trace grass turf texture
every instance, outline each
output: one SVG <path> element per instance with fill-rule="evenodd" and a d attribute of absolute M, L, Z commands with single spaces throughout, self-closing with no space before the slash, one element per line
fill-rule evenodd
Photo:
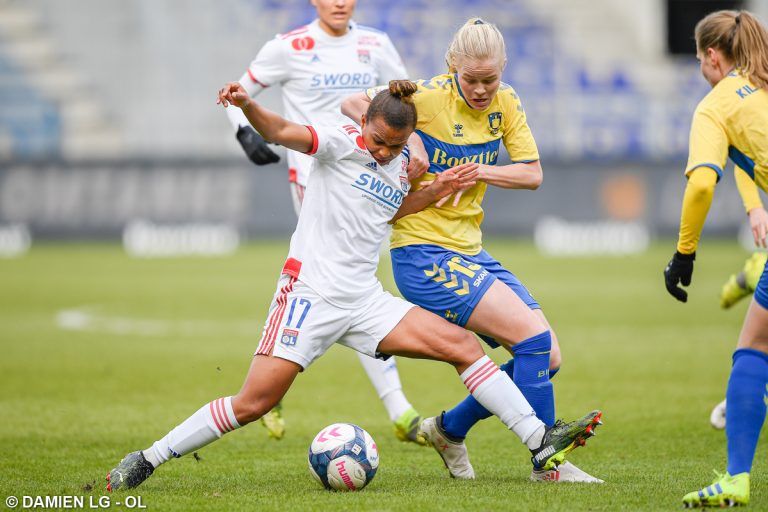
<path fill-rule="evenodd" d="M 661 244 L 642 256 L 619 258 L 543 258 L 528 243 L 491 241 L 485 247 L 518 275 L 540 301 L 561 342 L 565 365 L 554 380 L 559 417 L 571 419 L 597 407 L 603 409 L 605 424 L 594 439 L 568 459 L 607 482 L 603 486 L 531 483 L 527 449 L 494 418 L 482 422 L 470 435 L 468 446 L 478 479 L 471 482 L 453 481 L 433 450 L 396 441 L 384 410 L 351 350 L 336 346 L 299 378 L 284 400 L 288 431 L 284 441 L 270 441 L 258 423 L 235 432 L 212 445 L 162 467 L 143 486 L 126 494 L 140 495 L 148 510 L 455 510 L 508 509 L 571 510 L 678 510 L 683 494 L 712 482 L 712 469 L 725 469 L 725 436 L 708 425 L 710 408 L 723 398 L 733 350 L 747 302 L 726 313 L 718 309 L 719 286 L 748 256 L 733 244 L 705 242 L 699 252 L 689 304 L 676 303 L 663 288 L 662 270 L 672 253 L 673 243 Z M 0 496 L 56 495 L 102 496 L 105 475 L 126 452 L 146 447 L 208 401 L 238 391 L 260 334 L 287 245 L 285 241 L 250 244 L 228 259 L 130 260 L 117 245 L 38 245 L 22 259 L 0 261 L 0 439 Z M 374 482 L 362 492 L 345 494 L 323 491 L 307 473 L 306 452 L 311 439 L 325 424 L 354 421 L 371 432 L 381 451 L 381 465 Z M 465 396 L 464 387 L 448 364 L 400 359 L 398 363 L 407 395 L 421 413 L 433 416 Z M 765 439 L 761 439 L 753 475 L 751 508 L 768 509 Z M 59 311 L 86 306 L 102 320 L 69 331 L 56 325 Z M 386 287 L 395 290 L 386 261 L 381 272 Z M 497 362 L 506 360 L 501 348 L 490 353 Z"/>

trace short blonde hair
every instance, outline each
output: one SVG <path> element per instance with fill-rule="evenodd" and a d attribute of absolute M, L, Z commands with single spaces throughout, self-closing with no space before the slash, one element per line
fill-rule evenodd
<path fill-rule="evenodd" d="M 500 31 L 494 24 L 488 23 L 477 17 L 473 17 L 457 30 L 448 48 L 445 57 L 449 72 L 456 73 L 456 62 L 458 58 L 463 57 L 475 60 L 484 60 L 497 57 L 502 67 L 506 64 L 506 52 L 504 39 Z"/>

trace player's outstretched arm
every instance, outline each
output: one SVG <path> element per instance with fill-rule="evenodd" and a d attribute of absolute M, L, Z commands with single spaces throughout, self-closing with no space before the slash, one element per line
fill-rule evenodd
<path fill-rule="evenodd" d="M 460 193 L 476 184 L 478 176 L 478 163 L 465 163 L 437 174 L 435 179 L 417 191 L 408 194 L 390 222 L 392 224 L 403 217 L 417 212 L 436 202 L 438 207 L 452 194 L 456 194 L 455 206 L 460 197 Z"/>
<path fill-rule="evenodd" d="M 688 287 L 691 283 L 696 251 L 705 220 L 712 201 L 718 175 L 714 170 L 708 167 L 698 167 L 690 173 L 684 194 L 678 243 L 677 250 L 665 268 L 664 272 L 665 284 L 667 291 L 680 302 L 687 302 L 688 293 L 678 285 Z"/>
<path fill-rule="evenodd" d="M 225 107 L 231 104 L 241 108 L 246 117 L 253 127 L 267 140 L 278 143 L 290 149 L 306 153 L 311 150 L 313 143 L 313 135 L 306 126 L 291 122 L 277 114 L 257 104 L 249 95 L 240 83 L 232 82 L 227 84 L 219 91 L 217 102 Z"/>
<path fill-rule="evenodd" d="M 522 189 L 535 190 L 540 186 L 543 180 L 543 173 L 539 160 L 526 163 L 515 163 L 502 166 L 490 165 L 482 165 L 480 169 L 480 175 L 478 179 L 488 184 L 503 188 L 512 189 Z"/>

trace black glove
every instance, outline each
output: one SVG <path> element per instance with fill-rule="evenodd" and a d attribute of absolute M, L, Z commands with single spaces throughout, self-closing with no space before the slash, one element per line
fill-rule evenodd
<path fill-rule="evenodd" d="M 683 254 L 676 251 L 672 258 L 664 270 L 664 276 L 667 291 L 678 300 L 682 302 L 687 302 L 688 293 L 677 285 L 679 283 L 686 287 L 690 285 L 691 281 L 695 257 L 695 252 L 691 254 Z"/>
<path fill-rule="evenodd" d="M 280 161 L 280 157 L 270 149 L 263 137 L 251 126 L 240 126 L 236 134 L 237 139 L 243 148 L 249 159 L 256 165 L 264 165 Z"/>

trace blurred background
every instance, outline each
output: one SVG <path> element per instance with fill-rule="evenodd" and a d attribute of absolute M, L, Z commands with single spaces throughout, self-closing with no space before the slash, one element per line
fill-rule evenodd
<path fill-rule="evenodd" d="M 257 169 L 244 157 L 222 108 L 214 103 L 216 91 L 224 82 L 238 79 L 266 40 L 314 19 L 314 9 L 307 0 L 128 0 L 0 0 L 0 253 L 17 254 L 34 241 L 71 239 L 140 240 L 173 236 L 166 228 L 194 222 L 211 229 L 193 234 L 225 252 L 244 238 L 281 237 L 290 233 L 295 224 L 287 185 L 285 162 Z M 454 31 L 469 17 L 478 15 L 496 23 L 505 35 L 509 61 L 504 77 L 520 94 L 541 153 L 546 180 L 538 192 L 490 190 L 486 200 L 485 235 L 534 236 L 540 250 L 550 253 L 620 253 L 642 251 L 653 238 L 674 236 L 678 225 L 689 125 L 695 105 L 710 89 L 699 73 L 692 36 L 694 23 L 708 12 L 723 8 L 747 8 L 766 19 L 768 0 L 421 0 L 359 0 L 355 20 L 388 32 L 413 78 L 427 78 L 445 71 L 443 55 Z M 746 219 L 729 169 L 720 184 L 706 228 L 709 235 L 735 238 Z M 282 111 L 277 87 L 259 97 L 267 106 Z"/>
<path fill-rule="evenodd" d="M 139 493 L 153 510 L 338 510 L 340 498 L 321 491 L 306 473 L 306 446 L 323 425 L 348 420 L 366 427 L 382 450 L 382 467 L 371 488 L 346 500 L 343 508 L 359 510 L 508 510 L 511 498 L 520 510 L 661 510 L 711 478 L 711 469 L 725 466 L 724 434 L 709 427 L 709 412 L 724 396 L 732 351 L 748 300 L 724 313 L 718 303 L 721 286 L 748 256 L 736 242 L 747 224 L 730 165 L 719 182 L 700 247 L 689 303 L 677 303 L 664 289 L 661 271 L 674 250 L 684 186 L 688 133 L 694 107 L 709 92 L 694 55 L 693 25 L 707 13 L 724 8 L 747 8 L 768 20 L 768 0 L 357 0 L 356 21 L 388 32 L 414 79 L 444 73 L 444 52 L 455 30 L 473 15 L 495 22 L 505 35 L 509 61 L 503 78 L 519 92 L 541 154 L 545 182 L 538 191 L 488 189 L 485 200 L 484 247 L 529 286 L 557 333 L 566 363 L 556 377 L 558 417 L 574 418 L 595 407 L 606 411 L 606 426 L 597 440 L 573 458 L 579 467 L 610 482 L 607 486 L 527 486 L 529 453 L 495 421 L 483 422 L 468 444 L 479 477 L 470 493 L 464 482 L 450 481 L 434 452 L 397 442 L 389 420 L 351 351 L 335 347 L 298 379 L 284 402 L 288 433 L 280 443 L 269 442 L 262 427 L 240 429 L 201 454 L 171 463 Z M 308 0 L 0 0 L 0 419 L 0 440 L 0 496 L 104 493 L 103 476 L 126 452 L 145 446 L 204 402 L 238 390 L 263 326 L 295 223 L 285 161 L 257 168 L 245 156 L 215 95 L 224 82 L 238 80 L 265 41 L 315 18 Z M 467 394 L 449 365 L 402 359 L 397 362 L 408 398 L 423 415 L 434 415 Z M 768 479 L 755 477 L 751 507 L 768 511 Z M 269 107 L 282 112 L 278 87 L 258 97 Z M 386 289 L 397 293 L 388 262 L 382 261 L 379 274 Z M 768 457 L 756 457 L 755 475 L 766 475 Z M 508 356 L 498 349 L 492 356 L 501 364 Z"/>

